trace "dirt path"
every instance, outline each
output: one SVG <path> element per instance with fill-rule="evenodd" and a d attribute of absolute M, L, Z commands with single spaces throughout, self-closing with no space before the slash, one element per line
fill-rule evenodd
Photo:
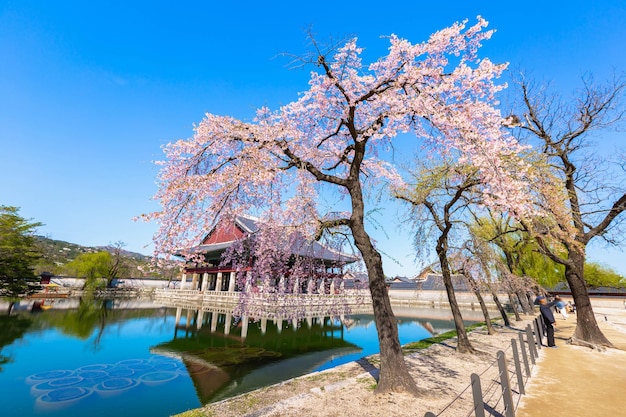
<path fill-rule="evenodd" d="M 538 366 L 535 370 L 536 374 L 526 388 L 527 394 L 522 400 L 515 417 L 530 417 L 553 414 L 568 416 L 600 417 L 626 415 L 626 310 L 608 309 L 598 308 L 594 310 L 601 329 L 611 342 L 620 349 L 610 349 L 604 352 L 594 351 L 590 349 L 566 344 L 566 340 L 573 334 L 575 326 L 575 317 L 571 316 L 567 320 L 557 319 L 556 343 L 559 349 L 543 349 Z"/>

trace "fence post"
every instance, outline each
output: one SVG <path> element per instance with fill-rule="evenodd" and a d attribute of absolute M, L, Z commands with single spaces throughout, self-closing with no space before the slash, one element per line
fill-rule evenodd
<path fill-rule="evenodd" d="M 535 362 L 536 364 L 535 359 L 537 356 L 537 351 L 535 350 L 533 334 L 530 324 L 528 324 L 526 328 L 527 338 L 531 361 L 534 366 Z"/>
<path fill-rule="evenodd" d="M 508 370 L 506 364 L 504 352 L 498 351 L 497 353 L 501 384 L 505 409 L 505 417 L 515 417 L 515 412 L 510 388 L 510 384 L 508 376 Z"/>
<path fill-rule="evenodd" d="M 542 325 L 540 330 L 539 319 L 537 318 L 535 318 L 534 323 L 537 336 L 537 342 L 538 349 L 541 349 L 542 347 L 542 334 L 543 332 L 542 327 L 543 327 Z"/>
<path fill-rule="evenodd" d="M 524 383 L 519 356 L 516 340 L 515 339 L 511 339 L 512 350 L 518 384 L 519 390 L 520 395 L 525 395 Z"/>
<path fill-rule="evenodd" d="M 525 344 L 523 336 L 523 333 L 518 333 L 519 338 L 520 342 L 520 346 L 522 357 L 524 364 L 526 372 L 526 376 L 530 378 L 530 368 L 527 355 Z"/>
<path fill-rule="evenodd" d="M 471 375 L 471 381 L 473 397 L 474 409 L 475 417 L 485 417 L 483 397 L 482 396 L 482 391 L 481 387 L 480 378 L 477 374 L 473 373 Z"/>
<path fill-rule="evenodd" d="M 545 336 L 547 336 L 547 330 L 546 328 L 544 319 L 542 315 L 539 315 L 538 317 L 540 326 L 542 330 L 542 334 Z"/>

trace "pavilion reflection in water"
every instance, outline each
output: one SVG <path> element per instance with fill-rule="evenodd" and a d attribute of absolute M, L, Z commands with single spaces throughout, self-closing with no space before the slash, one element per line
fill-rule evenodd
<path fill-rule="evenodd" d="M 359 347 L 344 340 L 344 323 L 350 325 L 350 319 L 320 315 L 316 316 L 310 315 L 302 320 L 284 320 L 277 316 L 254 318 L 244 316 L 237 318 L 233 317 L 233 309 L 186 306 L 178 305 L 176 309 L 174 336 L 170 342 L 163 343 L 152 349 L 153 353 L 179 358 L 185 365 L 194 385 L 200 401 L 204 404 L 273 384 L 308 373 L 332 358 L 361 351 Z"/>

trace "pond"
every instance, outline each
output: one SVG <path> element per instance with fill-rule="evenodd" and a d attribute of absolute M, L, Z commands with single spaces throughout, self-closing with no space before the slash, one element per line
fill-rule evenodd
<path fill-rule="evenodd" d="M 223 313 L 198 314 L 194 311 L 162 307 L 150 301 L 128 300 L 61 300 L 20 304 L 12 317 L 0 316 L 0 399 L 2 403 L 2 416 L 108 416 L 112 415 L 167 416 L 304 374 L 329 368 L 379 352 L 372 315 L 358 314 L 345 319 L 313 318 L 300 323 L 264 321 L 243 322 Z M 416 341 L 454 328 L 448 310 L 397 308 L 401 344 Z M 470 322 L 481 320 L 479 312 L 470 312 L 465 316 Z"/>

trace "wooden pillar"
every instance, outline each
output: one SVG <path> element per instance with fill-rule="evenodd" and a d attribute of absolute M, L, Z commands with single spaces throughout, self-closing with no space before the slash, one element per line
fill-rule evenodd
<path fill-rule="evenodd" d="M 267 318 L 265 317 L 261 319 L 261 332 L 264 336 L 265 335 L 267 327 Z"/>
<path fill-rule="evenodd" d="M 231 272 L 230 274 L 229 281 L 229 286 L 228 291 L 230 292 L 234 292 L 235 290 L 235 286 L 236 276 L 235 274 Z"/>
<path fill-rule="evenodd" d="M 192 276 L 191 290 L 197 290 L 198 288 L 198 279 L 199 275 L 198 273 L 194 273 Z"/>
<path fill-rule="evenodd" d="M 181 279 L 180 289 L 185 289 L 186 285 L 186 281 L 187 275 L 186 273 L 183 273 Z"/>
<path fill-rule="evenodd" d="M 217 274 L 217 278 L 216 282 L 215 291 L 217 292 L 221 291 L 222 281 L 223 276 L 222 272 L 218 272 Z"/>
<path fill-rule="evenodd" d="M 206 272 L 202 275 L 201 290 L 203 293 L 206 289 L 208 284 L 208 273 Z"/>

